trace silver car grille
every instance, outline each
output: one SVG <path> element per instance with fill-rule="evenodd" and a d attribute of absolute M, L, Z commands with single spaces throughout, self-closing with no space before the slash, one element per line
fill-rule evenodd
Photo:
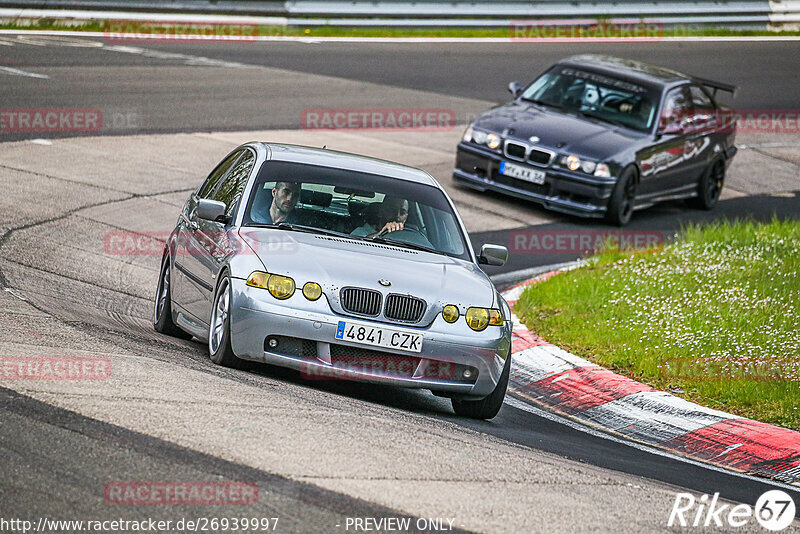
<path fill-rule="evenodd" d="M 384 312 L 385 317 L 389 319 L 406 322 L 418 322 L 422 317 L 427 307 L 426 302 L 416 297 L 392 294 L 387 297 Z"/>
<path fill-rule="evenodd" d="M 380 292 L 374 290 L 359 288 L 342 288 L 340 292 L 340 301 L 343 309 L 348 312 L 356 314 L 371 316 L 376 316 L 380 313 L 382 297 Z"/>

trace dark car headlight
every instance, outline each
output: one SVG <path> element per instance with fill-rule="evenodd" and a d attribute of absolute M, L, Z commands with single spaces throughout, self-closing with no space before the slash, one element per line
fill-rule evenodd
<path fill-rule="evenodd" d="M 579 171 L 599 177 L 607 178 L 611 176 L 609 166 L 604 163 L 600 163 L 586 159 L 582 159 L 575 155 L 565 155 L 560 157 L 559 162 L 561 166 L 563 166 L 572 171 Z"/>

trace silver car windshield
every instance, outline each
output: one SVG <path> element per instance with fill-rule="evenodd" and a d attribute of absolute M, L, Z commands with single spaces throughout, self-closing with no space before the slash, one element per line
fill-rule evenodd
<path fill-rule="evenodd" d="M 450 204 L 441 190 L 432 186 L 365 173 L 312 165 L 277 161 L 268 161 L 263 163 L 250 194 L 243 220 L 243 226 L 272 226 L 290 231 L 316 231 L 357 239 L 365 239 L 438 253 L 470 261 L 467 244 Z"/>
<path fill-rule="evenodd" d="M 648 131 L 653 124 L 659 97 L 656 89 L 625 80 L 573 67 L 558 66 L 539 77 L 522 94 L 522 99 L 567 112 L 575 113 L 603 121 L 642 131 Z"/>

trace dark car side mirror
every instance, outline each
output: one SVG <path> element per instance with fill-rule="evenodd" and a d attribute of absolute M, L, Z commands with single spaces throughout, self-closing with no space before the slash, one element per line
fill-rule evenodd
<path fill-rule="evenodd" d="M 199 199 L 196 213 L 199 218 L 207 220 L 223 222 L 227 223 L 228 222 L 225 214 L 227 207 L 225 203 L 208 199 Z"/>
<path fill-rule="evenodd" d="M 480 254 L 478 258 L 478 263 L 493 266 L 502 266 L 507 262 L 509 253 L 507 248 L 503 246 L 490 244 L 484 244 L 481 248 Z"/>
<path fill-rule="evenodd" d="M 514 81 L 513 81 L 509 83 L 508 88 L 509 92 L 516 98 L 522 92 L 522 88 L 518 82 Z"/>

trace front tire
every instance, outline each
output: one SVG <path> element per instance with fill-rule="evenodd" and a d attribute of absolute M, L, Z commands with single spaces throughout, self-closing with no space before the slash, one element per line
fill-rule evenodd
<path fill-rule="evenodd" d="M 237 357 L 232 350 L 230 335 L 231 285 L 229 274 L 225 271 L 220 277 L 214 297 L 208 337 L 208 343 L 210 358 L 214 363 L 226 367 L 237 369 L 243 369 L 245 362 Z"/>
<path fill-rule="evenodd" d="M 618 226 L 625 226 L 630 221 L 634 209 L 637 184 L 636 178 L 637 174 L 635 167 L 628 167 L 621 174 L 613 191 L 606 212 L 606 220 L 611 224 Z"/>
<path fill-rule="evenodd" d="M 157 289 L 154 306 L 154 315 L 153 322 L 154 328 L 157 332 L 182 339 L 191 339 L 192 335 L 182 330 L 173 322 L 171 306 L 171 265 L 169 253 L 165 252 L 163 259 Z"/>
<path fill-rule="evenodd" d="M 465 400 L 451 399 L 451 403 L 454 411 L 458 416 L 476 419 L 483 419 L 487 420 L 495 417 L 502 406 L 506 393 L 509 380 L 511 361 L 511 356 L 510 351 L 503 369 L 500 379 L 492 393 L 483 399 L 475 400 Z"/>
<path fill-rule="evenodd" d="M 698 183 L 697 196 L 688 200 L 689 205 L 694 208 L 704 210 L 711 210 L 716 205 L 722 190 L 724 184 L 725 172 L 725 163 L 723 159 L 717 159 L 709 165 L 701 177 Z"/>

